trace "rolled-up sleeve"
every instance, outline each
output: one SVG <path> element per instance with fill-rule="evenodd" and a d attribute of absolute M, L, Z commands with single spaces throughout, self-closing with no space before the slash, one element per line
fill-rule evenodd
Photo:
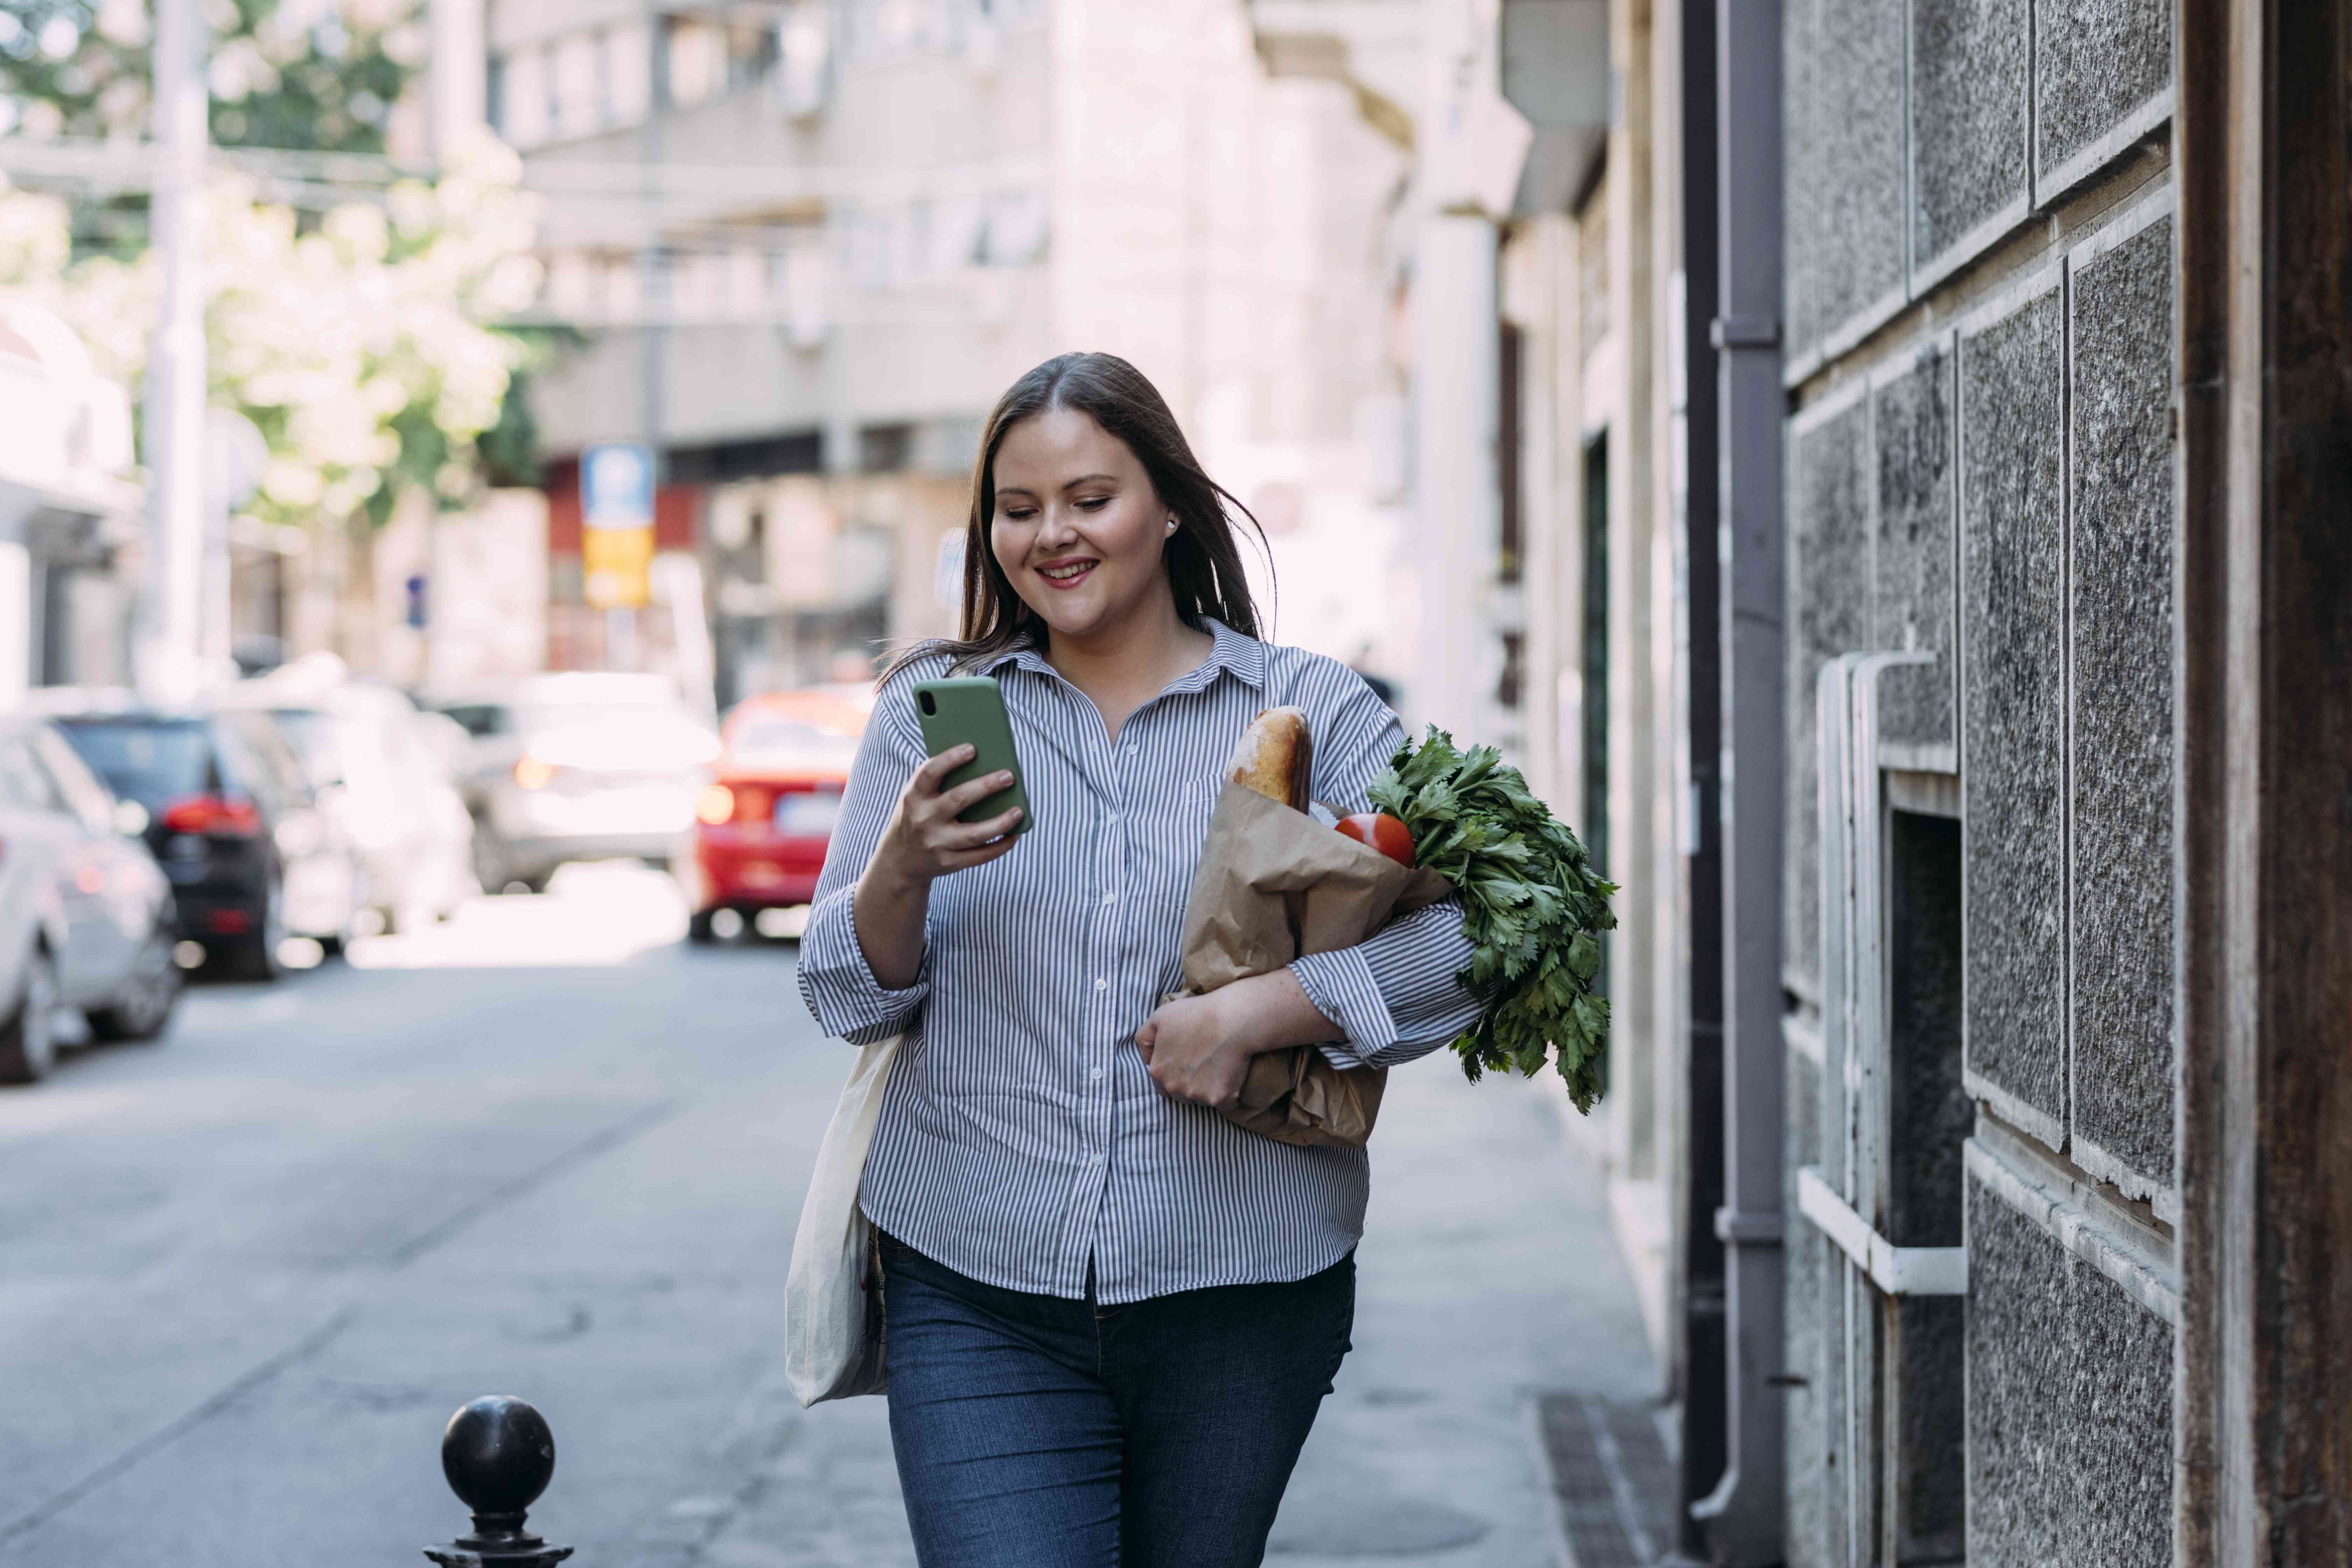
<path fill-rule="evenodd" d="M 1449 899 L 1398 917 L 1359 946 L 1298 958 L 1289 966 L 1311 1004 L 1345 1031 L 1345 1039 L 1320 1047 L 1335 1065 L 1388 1067 L 1415 1059 L 1455 1037 L 1478 1016 L 1477 998 L 1456 979 L 1473 954 L 1457 901 Z M 1360 684 L 1344 701 L 1317 755 L 1314 781 L 1316 798 L 1353 810 L 1369 809 L 1368 789 L 1404 742 L 1402 725 L 1378 697 Z"/>
<path fill-rule="evenodd" d="M 929 672 L 910 668 L 881 689 L 852 770 L 800 949 L 798 981 L 806 1006 L 827 1033 L 860 1046 L 902 1030 L 916 1017 L 929 994 L 930 968 L 929 947 L 914 984 L 900 989 L 885 988 L 873 973 L 856 931 L 853 906 L 856 887 L 909 777 L 926 757 L 910 700 L 911 684 Z"/>

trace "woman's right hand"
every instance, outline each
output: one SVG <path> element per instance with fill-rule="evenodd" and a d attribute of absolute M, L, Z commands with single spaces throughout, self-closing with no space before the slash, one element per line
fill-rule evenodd
<path fill-rule="evenodd" d="M 1017 842 L 1013 832 L 1023 816 L 1019 806 L 976 823 L 959 822 L 960 814 L 1014 782 L 1011 772 L 997 772 L 943 791 L 945 777 L 975 755 L 971 744 L 960 744 L 926 762 L 910 778 L 876 849 L 869 868 L 903 885 L 927 885 L 941 876 L 990 862 L 1008 852 Z"/>

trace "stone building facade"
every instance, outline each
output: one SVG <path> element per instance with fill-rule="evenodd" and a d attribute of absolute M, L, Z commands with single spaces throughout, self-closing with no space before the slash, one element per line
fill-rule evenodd
<path fill-rule="evenodd" d="M 1783 8 L 1787 439 L 1785 910 L 1789 1562 L 2156 1564 L 2172 1560 L 2173 1338 L 2178 1319 L 2173 1016 L 2174 614 L 2172 46 L 2168 5 L 2052 0 L 1792 0 Z M 1822 777 L 1858 700 L 1816 693 L 1837 656 L 1885 650 L 1927 656 L 1879 679 L 1874 754 Z M 1901 1254 L 1874 1270 L 1853 1245 L 1865 1232 Z M 1914 1259 L 1966 1265 L 1902 1277 Z M 1882 814 L 1849 829 L 1839 812 Z"/>

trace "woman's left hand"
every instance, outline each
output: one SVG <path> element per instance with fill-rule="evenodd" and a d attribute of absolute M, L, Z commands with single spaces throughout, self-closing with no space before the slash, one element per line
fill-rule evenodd
<path fill-rule="evenodd" d="M 1286 968 L 1235 982 L 1206 995 L 1176 998 L 1163 1004 L 1136 1033 L 1137 1045 L 1157 1085 L 1170 1097 L 1223 1110 L 1236 1104 L 1253 1056 L 1285 1047 L 1345 1038 L 1344 1030 L 1317 1010 L 1290 970 Z"/>
<path fill-rule="evenodd" d="M 1206 995 L 1176 998 L 1164 1003 L 1137 1032 L 1136 1042 L 1155 1082 L 1169 1097 L 1218 1109 L 1229 1108 L 1237 1102 L 1251 1058 L 1266 1047 L 1255 1043 L 1237 1021 L 1233 1002 L 1247 982 L 1240 982 Z"/>

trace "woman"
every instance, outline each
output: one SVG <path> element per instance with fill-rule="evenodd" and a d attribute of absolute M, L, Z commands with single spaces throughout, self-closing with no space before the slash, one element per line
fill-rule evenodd
<path fill-rule="evenodd" d="M 1396 717 L 1340 663 L 1262 642 L 1223 491 L 1201 470 L 1160 396 L 1130 364 L 1107 354 L 1068 354 L 1024 374 L 992 413 L 978 459 L 967 542 L 962 640 L 919 649 L 884 679 L 802 945 L 803 994 L 827 1031 L 860 1044 L 904 1030 L 865 1174 L 860 1203 L 881 1232 L 893 1440 L 914 1540 L 925 1565 L 1216 1568 L 1257 1563 L 1290 1471 L 1348 1344 L 1368 1170 L 1362 1150 L 1285 1146 L 1223 1119 L 1255 1052 L 1317 1043 L 1342 1066 L 1405 1062 L 1455 1035 L 1475 1010 L 1454 979 L 1469 954 L 1450 901 L 1400 918 L 1363 945 L 1178 1001 L 1181 916 L 1232 746 L 1263 708 L 1297 704 L 1312 721 L 1315 798 L 1357 806 L 1402 740 Z M 967 826 L 957 816 L 1010 781 L 1001 773 L 940 791 L 966 747 L 926 759 L 910 686 L 952 670 L 995 676 L 1012 717 L 1035 831 L 1015 837 L 1018 811 Z"/>

